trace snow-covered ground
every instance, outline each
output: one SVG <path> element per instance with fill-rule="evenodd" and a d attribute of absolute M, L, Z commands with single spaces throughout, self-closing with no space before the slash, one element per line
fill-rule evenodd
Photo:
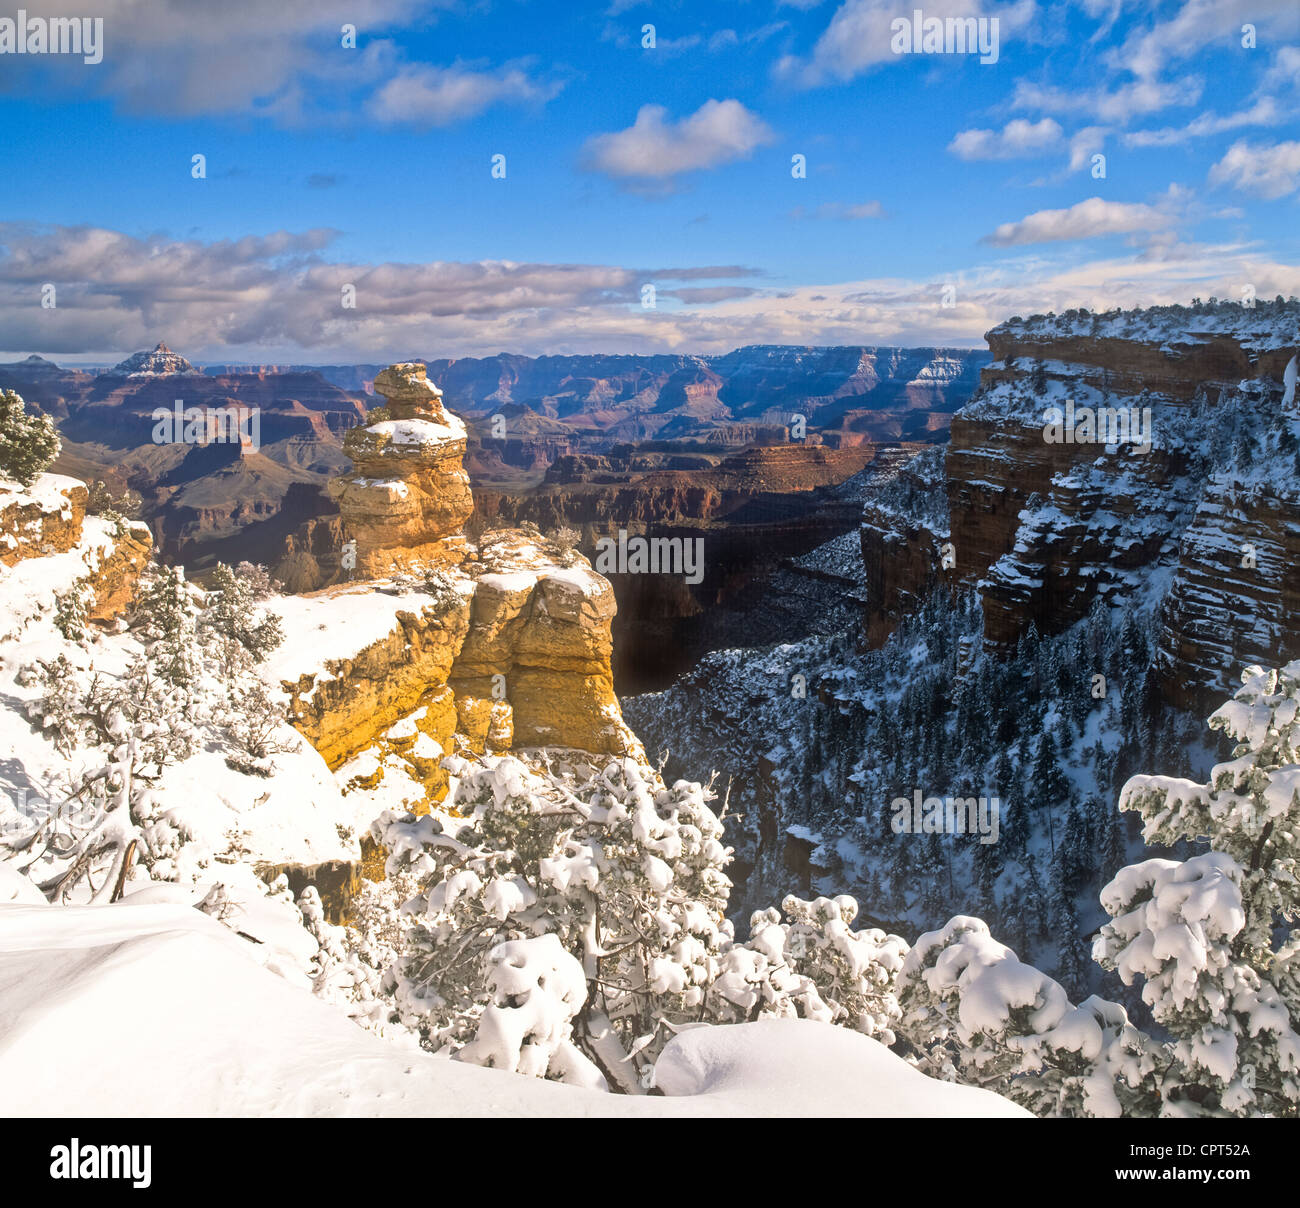
<path fill-rule="evenodd" d="M 254 947 L 205 915 L 184 905 L 123 903 L 107 907 L 0 906 L 0 1116 L 465 1116 L 1028 1117 L 1027 1112 L 995 1094 L 925 1078 L 877 1042 L 846 1029 L 808 1021 L 782 1020 L 688 1030 L 671 1042 L 655 1067 L 660 1096 L 613 1096 L 431 1056 L 412 1044 L 378 1039 L 308 992 L 258 965 Z"/>

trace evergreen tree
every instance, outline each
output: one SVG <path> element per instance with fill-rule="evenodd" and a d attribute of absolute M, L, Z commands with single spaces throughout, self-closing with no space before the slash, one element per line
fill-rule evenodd
<path fill-rule="evenodd" d="M 25 412 L 23 399 L 12 390 L 0 391 L 0 474 L 15 480 L 23 487 L 30 487 L 59 455 L 61 443 L 52 420 L 47 415 Z"/>
<path fill-rule="evenodd" d="M 1126 983 L 1144 977 L 1143 999 L 1172 1038 L 1168 1047 L 1173 1063 L 1164 1080 L 1168 1114 L 1300 1116 L 1300 930 L 1293 925 L 1300 916 L 1300 792 L 1300 666 L 1294 663 L 1280 671 L 1246 668 L 1242 689 L 1210 718 L 1210 725 L 1238 740 L 1231 760 L 1217 766 L 1205 786 L 1160 776 L 1136 776 L 1126 785 L 1119 805 L 1142 815 L 1146 842 L 1171 847 L 1208 836 L 1210 851 L 1183 861 L 1151 859 L 1123 868 L 1102 892 L 1102 904 L 1112 917 L 1097 940 L 1094 954 L 1105 967 L 1117 970 Z"/>

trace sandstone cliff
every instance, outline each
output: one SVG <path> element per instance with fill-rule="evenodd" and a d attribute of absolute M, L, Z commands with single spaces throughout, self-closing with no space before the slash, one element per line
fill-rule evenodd
<path fill-rule="evenodd" d="M 75 580 L 87 594 L 86 619 L 107 624 L 123 614 L 134 595 L 136 582 L 149 560 L 153 548 L 145 525 L 86 517 L 88 491 L 84 484 L 61 475 L 43 474 L 27 490 L 8 480 L 0 481 L 0 566 L 13 569 L 26 564 L 18 578 L 30 576 L 31 599 L 35 608 L 49 607 L 50 599 L 41 580 L 57 578 L 57 572 L 46 572 L 37 561 L 60 556 L 80 560 Z"/>
<path fill-rule="evenodd" d="M 428 380 L 423 364 L 399 364 L 382 371 L 375 379 L 375 391 L 386 398 L 387 405 L 369 413 L 366 424 L 349 430 L 343 446 L 355 469 L 329 485 L 342 515 L 345 535 L 357 543 L 357 573 L 370 577 L 424 560 L 457 561 L 462 527 L 474 509 L 469 480 L 462 464 L 467 440 L 463 423 L 443 408 L 441 391 Z"/>
<path fill-rule="evenodd" d="M 1300 305 L 1278 301 L 1251 309 L 1229 304 L 1094 315 L 1081 311 L 1007 322 L 987 334 L 994 362 L 982 372 L 980 391 L 953 419 L 943 474 L 946 512 L 941 521 L 956 560 L 950 584 L 979 592 L 986 644 L 1007 648 L 1032 624 L 1041 632 L 1059 632 L 1097 604 L 1140 603 L 1157 614 L 1166 694 L 1176 702 L 1200 709 L 1228 690 L 1241 666 L 1252 661 L 1271 663 L 1300 654 L 1295 557 L 1300 508 L 1296 455 L 1300 418 L 1286 375 L 1300 348 Z M 908 603 L 945 575 L 929 561 L 936 531 L 867 504 L 862 543 L 870 580 L 869 636 L 878 643 Z M 1073 416 L 1109 411 L 1138 427 L 1148 421 L 1149 448 L 1136 438 L 1099 444 L 1081 427 L 1077 441 L 1045 432 L 1051 407 Z"/>
<path fill-rule="evenodd" d="M 442 799 L 449 784 L 443 756 L 546 746 L 623 753 L 640 747 L 621 719 L 611 669 L 614 590 L 578 552 L 544 538 L 535 527 L 487 532 L 472 544 L 461 531 L 472 504 L 463 467 L 464 427 L 441 404 L 441 394 L 420 365 L 402 364 L 378 373 L 374 386 L 389 402 L 348 438 L 356 468 L 331 487 L 342 511 L 342 537 L 356 542 L 356 564 L 349 581 L 276 603 L 288 639 L 268 663 L 267 674 L 284 692 L 292 721 L 346 782 L 423 812 Z"/>

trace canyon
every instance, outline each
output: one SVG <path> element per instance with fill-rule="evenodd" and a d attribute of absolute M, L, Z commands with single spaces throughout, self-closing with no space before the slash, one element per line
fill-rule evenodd
<path fill-rule="evenodd" d="M 1104 985 L 1074 958 L 1097 924 L 1096 896 L 1122 863 L 1156 854 L 1114 804 L 1128 776 L 1151 772 L 1202 779 L 1231 752 L 1204 720 L 1231 697 L 1251 663 L 1273 668 L 1299 657 L 1300 413 L 1294 394 L 1300 355 L 1300 303 L 1277 300 L 1251 308 L 1215 303 L 1096 314 L 1084 311 L 1009 320 L 987 334 L 993 359 L 972 398 L 952 419 L 949 443 L 924 447 L 893 472 L 862 483 L 858 530 L 799 560 L 854 583 L 862 607 L 822 629 L 764 631 L 765 598 L 745 620 L 753 639 L 707 653 L 668 688 L 623 698 L 625 716 L 669 776 L 717 776 L 732 805 L 736 926 L 782 885 L 869 902 L 877 924 L 901 932 L 956 913 L 977 915 L 1082 995 L 1101 992 L 1143 1009 L 1115 979 Z M 999 797 L 1004 831 L 995 853 L 955 838 L 893 835 L 889 802 L 924 793 Z M 1151 409 L 1152 447 L 1053 442 L 1044 433 L 1052 410 L 1074 407 Z"/>
<path fill-rule="evenodd" d="M 951 416 L 974 387 L 984 352 L 867 348 L 744 348 L 720 357 L 656 356 L 433 358 L 424 363 L 455 412 L 464 417 L 462 463 L 470 478 L 474 509 L 466 531 L 530 522 L 544 530 L 573 529 L 584 552 L 620 530 L 706 540 L 706 580 L 695 584 L 617 575 L 617 678 L 626 691 L 662 686 L 704 652 L 742 639 L 766 584 L 777 578 L 791 590 L 784 625 L 797 613 L 804 627 L 820 625 L 807 597 L 813 584 L 834 589 L 828 612 L 845 608 L 855 590 L 839 580 L 812 580 L 792 562 L 857 525 L 856 484 L 893 466 L 903 452 L 942 438 Z M 217 560 L 263 562 L 290 591 L 313 591 L 344 578 L 341 501 L 329 487 L 353 460 L 345 443 L 367 415 L 382 366 L 208 366 L 203 372 L 162 343 L 98 374 L 63 369 L 38 357 L 0 367 L 0 377 L 56 419 L 65 445 L 56 470 L 85 480 L 102 479 L 113 493 L 134 489 L 161 556 L 202 576 Z M 154 444 L 150 439 L 154 408 L 172 408 L 179 397 L 188 408 L 259 408 L 261 446 Z M 361 492 L 381 489 L 356 485 L 348 493 L 355 512 Z M 760 632 L 776 634 L 775 623 L 759 623 Z"/>
<path fill-rule="evenodd" d="M 936 585 L 979 592 L 986 645 L 1010 650 L 1027 630 L 1058 634 L 1094 608 L 1156 592 L 1163 690 L 1180 707 L 1203 709 L 1230 689 L 1241 666 L 1300 655 L 1300 587 L 1295 558 L 1300 509 L 1292 425 L 1300 411 L 1284 381 L 1300 347 L 1300 306 L 1279 301 L 1246 307 L 1159 308 L 1118 317 L 1077 312 L 1008 321 L 987 333 L 993 362 L 982 370 L 979 391 L 953 420 L 945 454 L 912 471 L 912 490 L 867 502 L 861 531 L 863 560 L 869 571 L 867 641 L 879 646 L 903 614 Z M 1154 448 L 1045 441 L 1044 412 L 1068 401 L 1077 407 L 1148 408 L 1154 418 Z"/>

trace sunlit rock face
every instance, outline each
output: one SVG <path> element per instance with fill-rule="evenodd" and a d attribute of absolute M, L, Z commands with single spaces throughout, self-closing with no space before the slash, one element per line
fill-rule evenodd
<path fill-rule="evenodd" d="M 471 542 L 462 530 L 473 506 L 461 459 L 465 428 L 445 408 L 423 365 L 402 364 L 380 372 L 374 385 L 388 402 L 347 438 L 355 469 L 330 485 L 342 511 L 343 539 L 354 544 L 355 562 L 342 581 L 310 595 L 281 597 L 276 605 L 287 639 L 267 663 L 268 678 L 284 692 L 290 719 L 346 784 L 383 792 L 396 803 L 422 812 L 444 799 L 450 781 L 443 757 L 542 747 L 571 748 L 610 754 L 643 753 L 639 742 L 624 723 L 613 686 L 611 628 L 616 610 L 613 588 L 569 542 L 546 537 L 534 525 L 488 531 Z"/>
<path fill-rule="evenodd" d="M 153 552 L 148 528 L 136 522 L 111 525 L 94 517 L 88 522 L 86 510 L 88 492 L 85 484 L 68 477 L 48 473 L 40 475 L 29 489 L 0 479 L 0 567 L 10 568 L 28 560 L 68 553 L 80 548 L 85 569 L 81 584 L 88 590 L 87 620 L 110 623 L 123 614 L 134 596 L 138 580 Z"/>
<path fill-rule="evenodd" d="M 1196 711 L 1215 706 L 1248 663 L 1277 664 L 1300 654 L 1300 455 L 1300 409 L 1293 383 L 1300 358 L 1300 304 L 1278 300 L 1250 308 L 1225 304 L 1095 314 L 1085 311 L 1010 320 L 987 333 L 993 363 L 982 370 L 980 391 L 954 418 L 942 467 L 912 491 L 865 506 L 862 532 L 868 594 L 868 639 L 876 646 L 935 582 L 979 592 L 988 646 L 1008 650 L 1032 627 L 1041 633 L 1059 633 L 1100 604 L 1144 607 L 1153 613 L 1161 688 L 1168 700 Z M 1109 443 L 1101 438 L 1103 414 L 1127 422 L 1128 438 Z"/>
<path fill-rule="evenodd" d="M 348 431 L 343 449 L 354 465 L 353 471 L 331 482 L 329 489 L 342 514 L 345 537 L 356 542 L 356 574 L 361 577 L 372 577 L 419 563 L 458 563 L 464 558 L 463 526 L 474 510 L 469 478 L 463 466 L 467 432 L 462 422 L 443 407 L 441 391 L 428 378 L 423 364 L 406 363 L 391 366 L 377 375 L 373 386 L 387 404 L 369 413 L 367 424 Z"/>

